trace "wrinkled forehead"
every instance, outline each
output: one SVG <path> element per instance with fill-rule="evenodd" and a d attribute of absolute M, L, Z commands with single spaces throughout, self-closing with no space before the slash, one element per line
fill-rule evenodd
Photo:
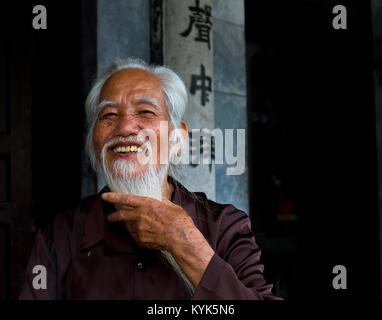
<path fill-rule="evenodd" d="M 163 103 L 163 95 L 162 86 L 159 80 L 156 76 L 149 72 L 145 70 L 137 68 L 131 68 L 127 69 L 124 69 L 117 72 L 107 79 L 102 88 L 100 96 L 100 101 L 123 94 L 128 94 L 131 92 L 143 92 L 149 93 L 156 96 L 156 98 L 161 97 L 161 103 Z"/>

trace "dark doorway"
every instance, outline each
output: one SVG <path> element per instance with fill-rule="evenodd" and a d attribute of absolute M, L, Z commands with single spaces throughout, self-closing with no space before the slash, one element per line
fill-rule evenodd
<path fill-rule="evenodd" d="M 1 99 L 0 148 L 1 192 L 0 207 L 1 211 L 0 236 L 1 243 L 0 254 L 0 269 L 1 279 L 0 298 L 17 298 L 23 281 L 26 264 L 36 230 L 44 226 L 56 212 L 79 200 L 81 195 L 81 155 L 84 115 L 81 88 L 82 81 L 81 56 L 81 2 L 71 3 L 69 7 L 56 1 L 41 1 L 37 4 L 46 6 L 48 14 L 48 30 L 34 30 L 32 26 L 32 10 L 35 3 L 29 0 L 29 3 L 8 2 L 2 5 L 3 11 L 1 32 Z"/>
<path fill-rule="evenodd" d="M 36 227 L 41 227 L 59 210 L 61 210 L 80 199 L 81 191 L 81 153 L 84 111 L 81 99 L 81 83 L 82 79 L 81 66 L 81 3 L 71 4 L 70 10 L 66 11 L 64 6 L 56 1 L 46 1 L 45 5 L 48 13 L 48 30 L 33 30 L 34 45 L 32 75 L 32 164 L 33 216 Z"/>
<path fill-rule="evenodd" d="M 379 241 L 375 115 L 372 67 L 372 38 L 370 1 L 340 1 L 347 8 L 348 30 L 335 30 L 332 25 L 334 15 L 332 11 L 337 1 L 316 0 L 280 1 L 246 1 L 246 25 L 249 111 L 251 211 L 266 267 L 265 275 L 278 286 L 279 292 L 287 298 L 355 297 L 360 298 L 380 296 L 379 279 Z M 348 273 L 348 290 L 334 290 L 332 285 L 333 269 L 335 265 L 345 265 Z M 294 240 L 297 235 L 297 252 Z"/>

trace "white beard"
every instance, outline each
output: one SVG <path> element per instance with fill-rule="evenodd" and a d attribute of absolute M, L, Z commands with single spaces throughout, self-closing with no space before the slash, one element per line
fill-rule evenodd
<path fill-rule="evenodd" d="M 134 171 L 135 165 L 129 161 L 123 160 L 114 160 L 112 166 L 112 173 L 107 169 L 104 173 L 104 178 L 109 188 L 113 192 L 150 197 L 162 201 L 162 187 L 164 183 L 164 180 L 167 176 L 167 172 L 168 166 L 164 165 L 160 166 L 158 170 L 153 165 L 149 165 L 145 172 L 138 176 L 137 177 L 132 174 Z"/>
<path fill-rule="evenodd" d="M 101 163 L 97 165 L 101 170 L 103 176 L 109 188 L 112 192 L 136 195 L 150 197 L 162 201 L 162 189 L 168 170 L 169 165 L 160 165 L 159 170 L 154 165 L 148 165 L 147 169 L 139 176 L 134 175 L 138 165 L 136 161 L 120 160 L 113 160 L 111 173 L 108 167 L 105 155 L 108 147 L 117 141 L 114 139 L 105 144 L 101 153 Z M 195 289 L 190 281 L 181 269 L 170 252 L 161 250 L 161 254 L 168 263 L 183 280 L 187 289 L 191 295 L 194 293 Z"/>

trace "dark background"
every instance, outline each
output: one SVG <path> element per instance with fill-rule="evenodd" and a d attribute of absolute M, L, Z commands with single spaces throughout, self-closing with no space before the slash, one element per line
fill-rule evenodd
<path fill-rule="evenodd" d="M 266 276 L 287 299 L 320 299 L 335 298 L 380 299 L 380 275 L 377 165 L 373 79 L 373 42 L 369 1 L 323 1 L 303 0 L 245 1 L 246 17 L 248 111 L 251 219 L 256 222 L 257 240 L 262 248 Z M 0 234 L 3 239 L 0 252 L 1 298 L 17 298 L 34 233 L 30 226 L 42 227 L 56 211 L 79 200 L 81 196 L 82 142 L 84 130 L 83 104 L 90 80 L 94 78 L 96 62 L 89 46 L 96 30 L 86 30 L 86 11 L 80 1 L 65 4 L 55 1 L 41 1 L 48 9 L 48 29 L 36 31 L 31 27 L 33 2 L 2 4 L 1 37 L 1 59 L 6 67 L 0 70 L 8 107 L 4 112 L 11 121 L 0 141 L 0 159 L 4 159 L 7 189 L 1 200 Z M 337 4 L 345 5 L 348 12 L 348 30 L 334 30 L 332 26 L 332 7 Z M 348 289 L 336 291 L 332 287 L 332 268 L 339 264 L 345 265 L 348 272 Z M 283 209 L 297 215 L 297 221 L 279 221 L 278 216 Z M 84 43 L 84 32 L 90 43 Z"/>
<path fill-rule="evenodd" d="M 36 228 L 44 225 L 52 213 L 50 208 L 62 209 L 80 199 L 81 193 L 81 161 L 82 135 L 84 120 L 84 109 L 81 95 L 82 77 L 81 52 L 81 5 L 80 1 L 70 5 L 70 10 L 64 11 L 62 5 L 56 1 L 47 1 L 46 6 L 48 14 L 48 30 L 32 31 L 34 42 L 32 66 L 32 167 L 33 177 L 32 181 L 33 215 Z"/>
<path fill-rule="evenodd" d="M 7 157 L 10 170 L 6 181 L 9 191 L 7 195 L 2 201 L 0 220 L 4 236 L 2 248 L 4 259 L 1 259 L 0 273 L 4 275 L 4 279 L 0 282 L 1 292 L 0 298 L 17 298 L 19 293 L 36 229 L 42 227 L 60 210 L 78 201 L 81 195 L 82 137 L 84 126 L 83 90 L 82 75 L 84 69 L 81 58 L 82 47 L 81 36 L 81 1 L 73 1 L 65 5 L 56 1 L 43 1 L 38 3 L 32 1 L 2 3 L 1 36 L 1 56 L 7 67 L 1 70 L 1 75 L 7 86 L 7 106 L 6 115 L 9 120 L 6 134 L 2 136 L 1 144 L 8 147 L 0 150 L 1 154 Z M 31 23 L 34 16 L 32 10 L 35 4 L 45 5 L 48 13 L 47 30 L 34 30 Z"/>
<path fill-rule="evenodd" d="M 263 239 L 259 243 L 264 242 L 264 261 L 276 261 L 270 271 L 265 270 L 265 275 L 272 279 L 284 274 L 290 297 L 317 299 L 338 297 L 364 299 L 380 299 L 380 275 L 377 162 L 373 72 L 373 43 L 370 2 L 365 1 L 246 1 L 246 32 L 247 46 L 256 46 L 257 52 L 248 57 L 250 64 L 248 88 L 250 112 L 259 112 L 266 115 L 269 120 L 264 124 L 251 126 L 252 147 L 249 151 L 251 158 L 251 205 L 254 220 L 262 222 Z M 279 177 L 286 195 L 297 218 L 297 287 L 289 282 L 293 277 L 293 254 L 287 245 L 293 237 L 294 229 L 292 221 L 286 225 L 274 219 L 281 209 L 275 207 L 275 186 L 271 178 L 275 173 Z M 348 13 L 348 30 L 335 30 L 332 26 L 332 8 L 337 4 L 345 5 Z M 348 289 L 335 291 L 332 286 L 332 267 L 340 264 L 347 268 Z M 279 246 L 287 248 L 282 252 L 276 251 Z"/>

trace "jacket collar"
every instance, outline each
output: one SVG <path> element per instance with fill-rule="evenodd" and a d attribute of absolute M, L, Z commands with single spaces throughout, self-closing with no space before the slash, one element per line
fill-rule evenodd
<path fill-rule="evenodd" d="M 105 252 L 125 252 L 134 253 L 136 250 L 136 245 L 128 232 L 124 229 L 124 225 L 119 223 L 111 223 L 107 220 L 107 216 L 115 210 L 114 205 L 104 201 L 101 197 L 102 193 L 110 191 L 106 186 L 96 195 L 93 204 L 88 210 L 84 225 L 82 240 L 80 247 L 80 250 L 85 250 L 104 242 Z"/>
<path fill-rule="evenodd" d="M 89 207 L 85 209 L 86 211 L 86 215 L 84 220 L 84 224 L 82 237 L 81 241 L 80 250 L 84 250 L 92 247 L 98 244 L 104 240 L 104 228 L 105 220 L 104 222 L 105 215 L 104 206 L 104 202 L 101 197 L 102 191 L 94 196 L 93 195 L 94 199 Z"/>

